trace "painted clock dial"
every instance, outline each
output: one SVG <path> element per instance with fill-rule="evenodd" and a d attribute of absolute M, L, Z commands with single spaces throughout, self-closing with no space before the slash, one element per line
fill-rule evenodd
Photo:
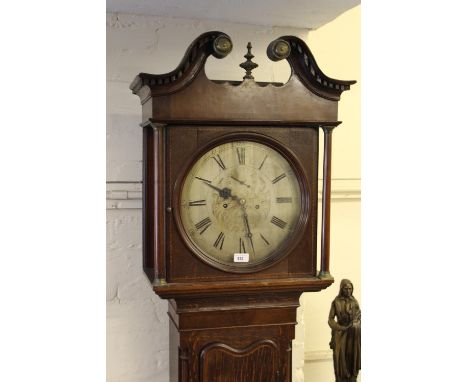
<path fill-rule="evenodd" d="M 290 162 L 277 150 L 266 144 L 250 140 L 235 140 L 215 147 L 201 155 L 188 171 L 181 188 L 179 202 L 180 223 L 192 248 L 213 266 L 218 264 L 242 272 L 257 268 L 263 264 L 270 263 L 285 252 L 300 224 L 304 201 L 301 193 L 300 180 Z"/>

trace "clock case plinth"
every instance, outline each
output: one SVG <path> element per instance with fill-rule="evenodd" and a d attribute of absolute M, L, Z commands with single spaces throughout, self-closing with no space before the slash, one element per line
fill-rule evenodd
<path fill-rule="evenodd" d="M 322 290 L 334 282 L 329 269 L 330 191 L 331 163 L 331 133 L 341 122 L 336 119 L 340 94 L 356 82 L 331 79 L 322 73 L 306 44 L 295 36 L 284 36 L 270 43 L 267 53 L 271 60 L 287 59 L 291 67 L 291 76 L 286 84 L 256 82 L 250 73 L 241 81 L 211 81 L 205 76 L 204 65 L 210 54 L 221 59 L 233 49 L 231 39 L 222 32 L 208 32 L 198 37 L 189 47 L 179 66 L 170 73 L 158 75 L 139 73 L 129 88 L 140 97 L 142 108 L 143 149 L 143 266 L 155 292 L 162 298 L 169 300 L 171 363 L 171 381 L 216 381 L 222 376 L 224 381 L 248 382 L 255 381 L 291 381 L 291 345 L 301 292 Z M 175 204 L 177 183 L 194 155 L 215 140 L 237 134 L 252 134 L 262 136 L 291 151 L 303 171 L 309 199 L 306 228 L 284 256 L 256 272 L 237 273 L 214 268 L 192 253 L 176 224 L 178 208 Z M 318 163 L 320 130 L 324 131 L 324 172 L 321 237 L 322 245 L 320 271 L 317 267 Z"/>

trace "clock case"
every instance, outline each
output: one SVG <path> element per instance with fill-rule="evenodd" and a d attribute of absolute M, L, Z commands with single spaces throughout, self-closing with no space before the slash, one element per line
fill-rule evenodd
<path fill-rule="evenodd" d="M 257 65 L 251 62 L 250 48 L 243 66 L 248 71 L 243 81 L 215 81 L 207 78 L 204 68 L 207 57 L 224 58 L 232 49 L 232 41 L 225 33 L 213 31 L 202 34 L 189 47 L 179 66 L 169 73 L 159 75 L 140 73 L 130 85 L 132 92 L 140 97 L 142 108 L 143 148 L 143 266 L 156 294 L 169 301 L 171 344 L 171 381 L 215 381 L 222 376 L 224 381 L 289 381 L 291 377 L 291 346 L 301 292 L 321 290 L 334 283 L 329 268 L 331 148 L 332 129 L 342 123 L 337 120 L 338 102 L 343 91 L 348 90 L 355 81 L 341 81 L 327 77 L 320 69 L 306 44 L 295 36 L 284 36 L 275 40 L 268 47 L 267 54 L 274 62 L 285 58 L 291 66 L 291 75 L 286 84 L 256 82 L 250 72 Z M 183 176 L 193 162 L 215 142 L 223 142 L 244 137 L 267 143 L 281 152 L 300 169 L 303 192 L 308 192 L 304 226 L 284 255 L 259 268 L 240 273 L 214 267 L 193 253 L 178 225 L 178 193 Z M 317 242 L 319 133 L 322 129 L 324 135 L 323 160 L 324 166 L 320 270 L 318 270 Z"/>

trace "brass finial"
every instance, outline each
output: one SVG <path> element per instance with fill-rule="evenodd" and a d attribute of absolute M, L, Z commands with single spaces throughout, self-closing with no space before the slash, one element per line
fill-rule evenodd
<path fill-rule="evenodd" d="M 247 47 L 248 52 L 247 53 L 247 54 L 243 56 L 246 58 L 246 61 L 240 64 L 239 66 L 245 70 L 247 74 L 243 77 L 244 81 L 246 79 L 254 79 L 254 78 L 251 73 L 253 69 L 257 68 L 258 64 L 254 63 L 252 60 L 253 57 L 256 57 L 251 53 L 251 49 L 252 47 L 251 42 L 248 42 Z"/>
<path fill-rule="evenodd" d="M 267 49 L 267 54 L 269 58 L 273 61 L 278 61 L 286 58 L 290 55 L 291 51 L 291 47 L 288 41 L 287 41 L 283 39 L 277 39 L 270 43 Z"/>
<path fill-rule="evenodd" d="M 222 34 L 221 33 L 213 42 L 213 55 L 217 58 L 223 58 L 228 55 L 231 51 L 233 47 L 233 45 L 231 40 L 228 35 Z"/>

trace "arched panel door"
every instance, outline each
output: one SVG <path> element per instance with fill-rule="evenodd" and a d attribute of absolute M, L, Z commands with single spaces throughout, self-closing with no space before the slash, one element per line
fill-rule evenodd
<path fill-rule="evenodd" d="M 236 349 L 222 343 L 213 343 L 207 346 L 201 351 L 200 360 L 200 382 L 276 382 L 280 380 L 279 361 L 279 350 L 275 343 L 269 340 L 258 341 L 243 349 Z"/>

